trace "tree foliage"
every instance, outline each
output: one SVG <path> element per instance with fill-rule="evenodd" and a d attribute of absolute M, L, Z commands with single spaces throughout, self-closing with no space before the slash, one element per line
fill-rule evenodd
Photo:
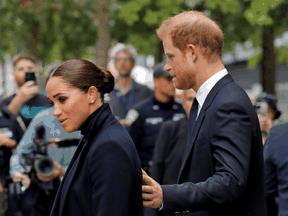
<path fill-rule="evenodd" d="M 157 56 L 159 40 L 156 35 L 156 30 L 162 22 L 164 20 L 184 10 L 197 10 L 202 11 L 217 21 L 223 30 L 225 39 L 224 50 L 232 51 L 235 44 L 247 41 L 251 41 L 255 48 L 260 47 L 262 42 L 262 30 L 263 26 L 271 25 L 275 27 L 275 36 L 281 35 L 286 29 L 287 24 L 288 0 L 168 0 L 110 0 L 110 34 L 112 41 L 118 41 L 132 44 L 138 48 L 138 52 L 145 55 L 150 54 Z M 0 51 L 1 57 L 5 51 L 13 55 L 18 51 L 20 46 L 22 51 L 27 51 L 31 52 L 31 43 L 35 39 L 31 27 L 33 24 L 37 26 L 36 49 L 37 56 L 42 59 L 45 63 L 52 62 L 56 60 L 66 60 L 72 58 L 78 58 L 82 57 L 89 58 L 95 53 L 94 49 L 97 39 L 97 30 L 98 22 L 95 15 L 95 0 L 2 0 L 0 4 L 0 28 L 1 32 Z M 287 58 L 286 48 L 279 48 L 276 52 L 276 62 L 284 62 Z M 260 58 L 257 52 L 251 61 L 257 62 Z M 249 65 L 256 65 L 253 62 Z"/>
<path fill-rule="evenodd" d="M 34 0 L 30 1 L 14 0 L 10 1 L 6 0 L 1 2 L 0 15 L 0 27 L 2 34 L 0 42 L 0 48 L 2 52 L 8 52 L 13 55 L 16 51 L 16 47 L 21 47 L 21 51 L 33 53 L 45 63 L 57 60 L 66 60 L 70 58 L 78 58 L 87 53 L 87 47 L 92 46 L 96 43 L 97 35 L 96 36 L 97 24 L 94 19 L 94 1 L 76 0 Z M 30 50 L 34 39 L 36 43 L 35 50 Z M 36 32 L 33 32 L 32 25 L 36 26 Z"/>

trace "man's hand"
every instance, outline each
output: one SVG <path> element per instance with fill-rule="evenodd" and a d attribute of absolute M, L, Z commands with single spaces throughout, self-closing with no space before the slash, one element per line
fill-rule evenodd
<path fill-rule="evenodd" d="M 54 173 L 51 175 L 47 177 L 43 176 L 38 173 L 36 174 L 39 180 L 43 181 L 44 182 L 49 181 L 58 177 L 60 177 L 64 175 L 64 172 L 61 165 L 59 165 L 55 160 L 54 162 Z"/>
<path fill-rule="evenodd" d="M 29 81 L 25 83 L 18 89 L 17 88 L 16 95 L 12 100 L 8 106 L 8 108 L 10 111 L 12 113 L 17 115 L 19 112 L 23 103 L 27 102 L 37 94 L 39 90 L 39 86 L 35 85 L 35 81 Z"/>
<path fill-rule="evenodd" d="M 16 182 L 21 180 L 22 179 L 23 179 L 26 185 L 26 189 L 30 186 L 31 182 L 31 181 L 28 175 L 20 173 L 21 172 L 16 172 L 16 174 L 14 176 L 13 181 Z"/>
<path fill-rule="evenodd" d="M 161 187 L 157 182 L 147 175 L 147 173 L 143 170 L 142 169 L 143 181 L 148 185 L 143 185 L 142 187 L 142 191 L 147 193 L 142 193 L 142 198 L 148 201 L 143 201 L 143 206 L 148 207 L 157 208 L 161 207 L 161 206 L 163 202 L 163 192 Z"/>
<path fill-rule="evenodd" d="M 39 88 L 36 84 L 35 81 L 29 81 L 25 83 L 24 82 L 23 86 L 22 86 L 17 90 L 17 94 L 16 95 L 20 97 L 21 103 L 22 103 L 26 102 L 35 96 L 38 92 Z"/>
<path fill-rule="evenodd" d="M 5 146 L 11 148 L 12 148 L 16 146 L 16 142 L 13 140 L 9 138 L 5 137 L 3 133 L 0 133 L 0 146 Z"/>

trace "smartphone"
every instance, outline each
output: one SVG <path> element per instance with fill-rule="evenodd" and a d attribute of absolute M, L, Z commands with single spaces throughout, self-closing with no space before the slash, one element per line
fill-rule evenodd
<path fill-rule="evenodd" d="M 36 79 L 36 75 L 35 72 L 27 71 L 25 75 L 25 82 L 33 80 L 31 81 L 35 81 L 35 83 L 37 83 Z"/>

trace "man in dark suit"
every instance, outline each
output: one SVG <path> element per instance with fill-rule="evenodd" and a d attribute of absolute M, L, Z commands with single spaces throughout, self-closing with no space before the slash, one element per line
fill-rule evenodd
<path fill-rule="evenodd" d="M 288 215 L 288 190 L 287 192 L 288 184 L 288 156 L 287 158 L 288 150 L 288 142 L 287 144 L 288 136 L 288 123 L 286 122 L 284 123 L 280 123 L 271 128 L 268 138 L 264 146 L 264 159 L 265 181 L 267 200 L 269 204 L 268 208 L 269 212 L 269 216 L 272 215 L 277 215 L 277 210 L 279 216 Z M 274 199 L 278 197 L 279 203 L 279 207 L 276 206 Z M 274 205 L 272 204 L 274 200 Z"/>
<path fill-rule="evenodd" d="M 267 215 L 266 208 L 264 187 L 263 150 L 260 127 L 256 113 L 250 100 L 244 90 L 239 87 L 228 73 L 221 61 L 221 55 L 223 43 L 223 33 L 216 23 L 199 12 L 195 11 L 189 11 L 177 15 L 164 21 L 161 27 L 157 30 L 157 34 L 163 41 L 167 62 L 165 69 L 173 76 L 173 81 L 176 88 L 183 89 L 193 88 L 197 94 L 190 112 L 189 127 L 189 136 L 178 179 L 178 184 L 161 186 L 143 171 L 143 180 L 148 185 L 142 186 L 144 202 L 144 206 L 163 209 L 166 215 L 223 216 Z"/>

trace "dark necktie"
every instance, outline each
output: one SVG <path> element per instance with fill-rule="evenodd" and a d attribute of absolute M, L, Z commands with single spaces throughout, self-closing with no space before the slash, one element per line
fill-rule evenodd
<path fill-rule="evenodd" d="M 191 107 L 189 119 L 188 132 L 188 144 L 189 142 L 191 137 L 194 129 L 194 127 L 196 123 L 196 119 L 198 111 L 198 102 L 196 98 L 196 96 L 193 101 L 192 107 Z"/>

